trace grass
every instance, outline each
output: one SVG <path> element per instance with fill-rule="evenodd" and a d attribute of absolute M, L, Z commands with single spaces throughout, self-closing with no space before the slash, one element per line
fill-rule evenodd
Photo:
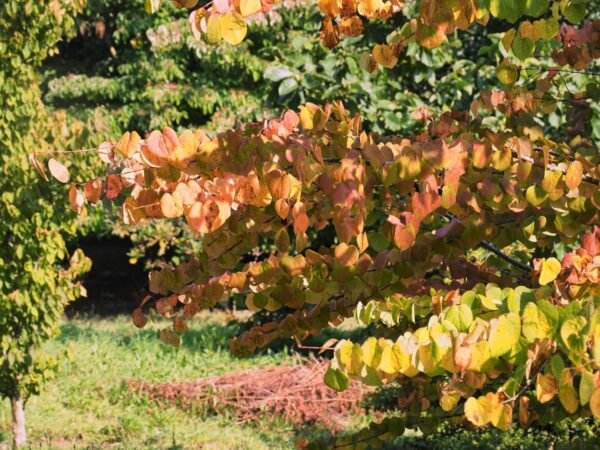
<path fill-rule="evenodd" d="M 63 448 L 174 449 L 195 448 L 218 449 L 265 449 L 292 448 L 299 435 L 306 436 L 307 430 L 296 430 L 282 420 L 275 420 L 269 423 L 238 424 L 227 416 L 213 416 L 160 405 L 130 391 L 126 385 L 127 380 L 134 379 L 156 382 L 187 380 L 260 366 L 279 364 L 294 364 L 295 359 L 286 352 L 269 352 L 246 359 L 236 359 L 228 353 L 227 340 L 238 332 L 238 326 L 229 324 L 224 314 L 203 315 L 191 325 L 179 348 L 168 347 L 157 339 L 158 330 L 165 324 L 154 324 L 143 330 L 135 329 L 128 317 L 97 319 L 78 318 L 63 322 L 61 336 L 46 346 L 46 351 L 54 353 L 68 352 L 69 357 L 63 363 L 55 381 L 46 385 L 40 396 L 34 397 L 27 403 L 26 409 L 30 447 L 35 449 Z M 10 440 L 10 406 L 5 400 L 0 407 L 0 448 Z M 323 431 L 309 428 L 308 433 L 313 436 Z"/>

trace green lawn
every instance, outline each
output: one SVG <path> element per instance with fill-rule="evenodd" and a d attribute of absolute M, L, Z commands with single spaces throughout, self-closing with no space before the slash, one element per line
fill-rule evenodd
<path fill-rule="evenodd" d="M 237 325 L 228 325 L 223 314 L 203 316 L 194 321 L 178 349 L 169 347 L 158 341 L 157 332 L 161 325 L 154 324 L 143 330 L 136 329 L 128 317 L 104 319 L 77 319 L 66 321 L 61 326 L 62 336 L 47 345 L 47 351 L 57 353 L 67 350 L 70 356 L 63 364 L 56 380 L 48 384 L 40 396 L 32 398 L 27 405 L 28 432 L 31 448 L 212 448 L 240 448 L 259 449 L 292 448 L 299 432 L 281 420 L 268 424 L 238 424 L 231 418 L 184 411 L 177 408 L 161 406 L 129 391 L 125 381 L 132 379 L 159 382 L 187 380 L 239 370 L 253 366 L 280 364 L 293 364 L 295 360 L 285 352 L 265 354 L 246 359 L 235 359 L 228 353 L 227 339 L 239 331 Z M 4 402 L 0 411 L 0 444 L 10 442 L 10 412 L 8 402 Z"/>

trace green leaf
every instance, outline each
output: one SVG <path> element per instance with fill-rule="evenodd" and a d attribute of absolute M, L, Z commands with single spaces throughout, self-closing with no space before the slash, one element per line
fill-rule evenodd
<path fill-rule="evenodd" d="M 276 82 L 293 76 L 294 74 L 292 70 L 288 67 L 283 65 L 271 64 L 265 68 L 263 75 L 268 80 Z"/>
<path fill-rule="evenodd" d="M 534 17 L 538 17 L 543 14 L 548 10 L 549 6 L 549 0 L 525 0 L 524 4 L 523 9 L 524 14 Z"/>
<path fill-rule="evenodd" d="M 298 87 L 298 83 L 296 79 L 294 78 L 287 78 L 283 80 L 283 82 L 279 85 L 278 90 L 279 97 L 280 96 L 284 96 L 289 94 L 296 90 Z"/>
<path fill-rule="evenodd" d="M 574 24 L 578 23 L 585 17 L 587 12 L 585 4 L 581 3 L 582 4 L 570 4 L 563 12 L 563 16 L 570 22 Z"/>
<path fill-rule="evenodd" d="M 587 370 L 584 369 L 581 374 L 581 378 L 579 386 L 579 396 L 580 403 L 583 407 L 589 402 L 595 388 L 595 380 L 593 374 Z"/>
<path fill-rule="evenodd" d="M 565 368 L 565 364 L 561 356 L 557 354 L 556 354 L 551 357 L 550 365 L 551 371 L 555 378 L 559 379 L 563 369 Z"/>
<path fill-rule="evenodd" d="M 348 388 L 349 384 L 349 379 L 347 375 L 340 370 L 329 367 L 325 374 L 324 379 L 325 385 L 338 392 L 344 391 Z"/>
<path fill-rule="evenodd" d="M 513 39 L 511 48 L 515 56 L 523 61 L 533 55 L 535 49 L 535 45 L 534 41 L 527 37 L 523 38 L 517 33 Z"/>
<path fill-rule="evenodd" d="M 513 23 L 519 19 L 523 13 L 521 0 L 490 0 L 490 13 L 495 17 L 501 19 L 505 19 L 510 22 Z"/>
<path fill-rule="evenodd" d="M 473 321 L 473 315 L 471 309 L 466 305 L 463 304 L 459 305 L 454 305 L 447 309 L 443 319 L 449 322 L 460 332 L 466 332 Z"/>

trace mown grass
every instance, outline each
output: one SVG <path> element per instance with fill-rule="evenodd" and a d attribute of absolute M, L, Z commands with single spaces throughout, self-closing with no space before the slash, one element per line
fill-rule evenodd
<path fill-rule="evenodd" d="M 97 319 L 73 319 L 62 323 L 60 337 L 46 346 L 45 351 L 62 354 L 66 349 L 69 356 L 63 363 L 55 381 L 46 385 L 41 395 L 30 399 L 26 408 L 30 444 L 32 448 L 71 448 L 176 449 L 191 448 L 230 449 L 236 448 L 261 449 L 292 448 L 298 436 L 316 436 L 324 431 L 313 427 L 298 431 L 281 419 L 271 417 L 260 423 L 237 424 L 233 418 L 221 415 L 217 416 L 157 404 L 127 389 L 127 381 L 132 379 L 159 382 L 187 380 L 237 371 L 252 367 L 279 364 L 294 364 L 297 360 L 286 352 L 268 352 L 245 359 L 236 359 L 228 353 L 227 340 L 238 332 L 238 325 L 230 324 L 224 314 L 213 314 L 201 317 L 192 324 L 179 349 L 170 347 L 158 341 L 157 332 L 164 324 L 153 324 L 142 330 L 135 329 L 128 317 Z M 0 444 L 10 442 L 10 412 L 8 402 L 4 402 L 0 410 Z"/>

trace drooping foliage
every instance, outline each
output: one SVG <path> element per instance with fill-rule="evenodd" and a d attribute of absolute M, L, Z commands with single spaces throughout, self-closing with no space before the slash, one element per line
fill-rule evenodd
<path fill-rule="evenodd" d="M 167 127 L 142 136 L 128 131 L 116 142 L 104 142 L 98 150 L 108 169 L 107 177 L 71 185 L 70 202 L 76 211 L 103 198 L 116 202 L 126 223 L 135 224 L 147 218 L 183 218 L 203 238 L 201 253 L 187 262 L 150 273 L 150 294 L 133 314 L 134 324 L 144 327 L 147 310 L 172 318 L 174 324 L 161 332 L 161 340 L 177 346 L 188 321 L 202 308 L 209 308 L 233 294 L 243 294 L 249 310 L 292 309 L 283 319 L 257 326 L 231 341 L 231 350 L 242 357 L 281 337 L 301 340 L 351 316 L 378 331 L 363 342 L 337 341 L 325 382 L 335 390 L 346 390 L 351 378 L 372 385 L 396 383 L 406 391 L 398 414 L 353 437 L 339 439 L 331 445 L 349 448 L 375 444 L 402 433 L 406 426 L 429 430 L 442 420 L 463 420 L 477 427 L 490 425 L 500 429 L 557 421 L 569 416 L 600 416 L 600 229 L 597 225 L 600 202 L 600 156 L 590 124 L 592 104 L 600 95 L 592 66 L 599 56 L 600 22 L 585 21 L 586 4 L 578 1 L 450 1 L 419 1 L 415 15 L 362 58 L 365 68 L 392 67 L 411 40 L 426 48 L 443 47 L 449 33 L 502 23 L 496 86 L 478 93 L 468 107 L 436 114 L 422 108 L 417 117 L 424 125 L 413 134 L 384 136 L 364 130 L 359 115 L 350 112 L 339 102 L 304 105 L 265 122 L 243 124 L 212 137 L 197 129 L 178 133 Z M 399 14 L 401 3 L 370 1 L 319 2 L 324 17 L 321 36 L 327 47 L 337 45 L 341 35 L 361 34 L 363 19 L 387 19 Z M 218 2 L 192 12 L 191 27 L 211 42 L 241 43 L 247 30 L 243 17 L 270 5 L 249 0 L 238 3 Z M 538 66 L 533 58 L 537 47 L 553 56 L 552 66 Z M 270 244 L 270 254 L 248 257 L 260 243 Z"/>
<path fill-rule="evenodd" d="M 46 62 L 44 69 L 44 102 L 51 108 L 65 110 L 69 117 L 87 118 L 94 133 L 82 147 L 94 146 L 94 136 L 103 133 L 106 138 L 118 138 L 121 129 L 142 131 L 168 125 L 176 130 L 190 126 L 213 130 L 225 130 L 236 123 L 268 118 L 286 108 L 296 108 L 307 101 L 342 100 L 347 108 L 360 111 L 366 129 L 383 133 L 396 132 L 406 134 L 421 130 L 424 124 L 418 118 L 424 105 L 432 113 L 454 106 L 467 108 L 475 91 L 489 87 L 495 80 L 493 67 L 495 56 L 486 29 L 462 45 L 458 36 L 452 37 L 446 46 L 429 51 L 411 43 L 401 57 L 399 67 L 369 73 L 360 68 L 361 54 L 400 25 L 412 11 L 407 11 L 390 21 L 378 23 L 367 30 L 362 37 L 342 42 L 331 52 L 319 43 L 318 5 L 307 2 L 282 2 L 265 14 L 252 15 L 249 22 L 247 38 L 238 46 L 213 46 L 193 38 L 188 22 L 171 3 L 165 3 L 158 14 L 140 15 L 143 1 L 97 0 L 87 3 L 84 12 L 76 18 L 77 35 L 60 45 L 60 53 Z M 132 262 L 143 261 L 147 267 L 154 267 L 164 259 L 177 263 L 196 253 L 199 243 L 182 221 L 159 221 L 128 228 L 119 221 L 100 224 L 95 220 L 100 209 L 94 209 L 85 224 L 93 223 L 94 232 L 110 232 L 130 238 L 133 244 L 129 253 Z"/>

